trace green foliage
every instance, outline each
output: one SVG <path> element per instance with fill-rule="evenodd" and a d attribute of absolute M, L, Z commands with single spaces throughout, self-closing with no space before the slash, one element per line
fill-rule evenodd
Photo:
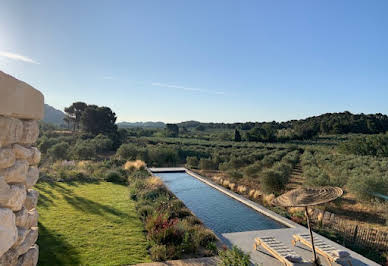
<path fill-rule="evenodd" d="M 266 124 L 260 127 L 255 127 L 248 131 L 247 130 L 246 137 L 248 141 L 267 142 L 271 142 L 275 141 L 275 131 L 271 126 L 271 125 Z"/>
<path fill-rule="evenodd" d="M 118 184 L 126 184 L 127 182 L 127 177 L 125 173 L 122 173 L 116 170 L 111 170 L 107 172 L 105 176 L 105 180 L 108 182 L 110 182 Z"/>
<path fill-rule="evenodd" d="M 369 155 L 383 157 L 388 157 L 388 132 L 387 134 L 383 134 L 367 136 L 356 137 L 344 142 L 339 145 L 339 151 L 340 151 L 346 154 L 365 155 Z"/>
<path fill-rule="evenodd" d="M 204 158 L 201 158 L 199 162 L 199 165 L 200 169 L 205 170 L 213 170 L 217 169 L 217 166 L 213 160 Z"/>
<path fill-rule="evenodd" d="M 255 163 L 246 167 L 244 170 L 244 174 L 249 177 L 253 178 L 257 178 L 258 177 L 260 172 L 263 168 L 263 164 L 259 161 Z"/>
<path fill-rule="evenodd" d="M 61 142 L 54 145 L 48 149 L 48 154 L 55 160 L 64 160 L 68 158 L 69 144 L 65 142 Z"/>
<path fill-rule="evenodd" d="M 77 160 L 90 160 L 95 158 L 97 154 L 96 152 L 96 148 L 95 144 L 91 141 L 90 141 L 84 140 L 86 141 L 79 141 L 72 147 L 71 152 L 73 158 Z"/>
<path fill-rule="evenodd" d="M 81 120 L 82 127 L 85 131 L 94 135 L 103 134 L 109 135 L 117 132 L 116 120 L 117 118 L 115 113 L 108 107 L 99 107 L 95 105 L 88 105 L 82 113 Z"/>
<path fill-rule="evenodd" d="M 102 134 L 100 134 L 96 136 L 92 141 L 96 148 L 96 150 L 98 153 L 102 153 L 112 151 L 113 147 L 113 141 L 108 137 Z"/>
<path fill-rule="evenodd" d="M 186 167 L 191 168 L 198 168 L 199 164 L 198 158 L 195 156 L 188 156 L 186 159 Z"/>
<path fill-rule="evenodd" d="M 165 261 L 167 258 L 167 253 L 166 246 L 164 245 L 154 245 L 150 248 L 150 252 L 151 258 L 153 261 Z"/>
<path fill-rule="evenodd" d="M 224 251 L 220 251 L 219 254 L 220 260 L 219 266 L 249 266 L 251 265 L 250 260 L 250 255 L 245 253 L 240 249 L 236 246 L 234 246 L 230 249 Z"/>
<path fill-rule="evenodd" d="M 284 180 L 280 171 L 277 171 L 273 169 L 266 169 L 266 170 L 262 172 L 262 176 L 260 180 L 261 188 L 264 192 L 269 193 L 279 192 L 283 189 L 285 185 Z"/>
<path fill-rule="evenodd" d="M 370 199 L 374 197 L 373 193 L 388 194 L 388 159 L 369 156 L 362 156 L 338 154 L 333 154 L 326 151 L 310 150 L 306 150 L 301 157 L 301 162 L 304 174 L 307 180 L 307 184 L 318 186 L 327 185 L 343 187 L 346 186 L 361 199 Z"/>
<path fill-rule="evenodd" d="M 122 144 L 117 151 L 116 155 L 121 159 L 124 160 L 134 160 L 136 159 L 138 154 L 139 154 L 139 148 L 135 145 L 131 143 L 127 143 L 129 144 Z"/>
<path fill-rule="evenodd" d="M 166 137 L 178 137 L 179 133 L 179 129 L 177 125 L 175 124 L 166 124 Z"/>
<path fill-rule="evenodd" d="M 240 142 L 242 140 L 241 135 L 238 129 L 235 129 L 234 136 L 234 141 L 236 142 Z"/>
<path fill-rule="evenodd" d="M 138 213 L 144 223 L 147 234 L 147 238 L 151 246 L 150 252 L 152 259 L 157 260 L 177 259 L 189 254 L 201 254 L 205 248 L 209 254 L 213 254 L 214 250 L 212 244 L 216 239 L 213 233 L 209 230 L 203 227 L 202 223 L 195 217 L 191 213 L 179 199 L 175 198 L 158 179 L 145 177 L 138 177 L 135 172 L 130 174 L 129 181 L 129 187 L 131 198 L 136 200 Z"/>
<path fill-rule="evenodd" d="M 84 111 L 87 107 L 87 104 L 83 102 L 74 102 L 72 105 L 64 109 L 66 116 L 63 120 L 67 123 L 69 128 L 71 123 L 73 126 L 73 131 L 81 129 L 79 125 L 81 120 L 81 117 Z"/>

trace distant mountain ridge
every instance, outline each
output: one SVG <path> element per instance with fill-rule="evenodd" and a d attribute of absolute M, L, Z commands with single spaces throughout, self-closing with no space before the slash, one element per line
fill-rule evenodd
<path fill-rule="evenodd" d="M 121 122 L 117 123 L 117 126 L 120 128 L 163 128 L 165 127 L 165 123 L 163 122 L 153 122 L 150 121 L 146 122 Z"/>
<path fill-rule="evenodd" d="M 65 117 L 65 113 L 47 104 L 44 104 L 44 116 L 43 121 L 47 123 L 53 124 L 59 126 L 64 124 L 63 118 Z"/>

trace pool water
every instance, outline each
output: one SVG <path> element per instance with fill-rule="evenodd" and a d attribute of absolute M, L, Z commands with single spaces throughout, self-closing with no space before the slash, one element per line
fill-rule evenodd
<path fill-rule="evenodd" d="M 275 229 L 286 228 L 286 226 L 260 213 L 240 202 L 234 199 L 206 184 L 184 172 L 177 172 L 175 173 L 157 173 L 156 175 L 160 177 L 171 191 L 209 228 L 213 230 L 219 237 L 224 233 L 238 232 L 258 230 Z"/>

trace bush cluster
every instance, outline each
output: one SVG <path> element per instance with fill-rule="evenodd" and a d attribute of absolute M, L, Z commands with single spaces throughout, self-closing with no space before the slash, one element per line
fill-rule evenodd
<path fill-rule="evenodd" d="M 236 246 L 233 246 L 232 249 L 229 249 L 222 251 L 219 252 L 219 256 L 221 261 L 218 265 L 223 266 L 247 266 L 251 265 L 250 260 L 250 255 L 245 253 L 240 249 Z"/>
<path fill-rule="evenodd" d="M 353 155 L 335 154 L 325 150 L 306 150 L 301 157 L 301 162 L 304 174 L 307 180 L 307 185 L 318 186 L 330 185 L 332 186 L 347 187 L 361 199 L 370 199 L 374 197 L 375 193 L 388 194 L 388 158 L 381 158 L 370 156 L 359 156 Z"/>
<path fill-rule="evenodd" d="M 120 184 L 127 184 L 127 177 L 129 172 L 121 168 L 118 162 L 111 160 L 107 160 L 105 161 L 96 162 L 90 161 L 58 161 L 54 163 L 47 166 L 41 167 L 40 175 L 41 175 L 40 181 L 50 181 L 71 182 L 75 181 L 84 182 L 94 182 L 105 181 Z"/>
<path fill-rule="evenodd" d="M 159 178 L 154 177 L 150 177 L 146 171 L 138 170 L 129 175 L 129 185 L 130 197 L 136 201 L 136 205 L 137 211 L 142 221 L 144 222 L 147 233 L 147 238 L 151 246 L 150 250 L 151 258 L 156 261 L 161 261 L 169 259 L 178 259 L 183 257 L 188 254 L 213 255 L 215 251 L 213 243 L 217 240 L 215 236 L 210 230 L 205 228 L 199 220 L 193 216 L 189 209 L 169 191 L 167 189 Z M 205 249 L 205 254 L 202 253 Z"/>

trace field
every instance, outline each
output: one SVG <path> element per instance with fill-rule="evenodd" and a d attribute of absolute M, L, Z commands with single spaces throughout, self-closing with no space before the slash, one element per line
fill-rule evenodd
<path fill-rule="evenodd" d="M 81 183 L 46 182 L 35 185 L 40 194 L 38 205 L 39 216 L 39 235 L 38 244 L 42 247 L 40 250 L 39 265 L 119 265 L 146 262 L 151 261 L 147 252 L 147 242 L 143 233 L 143 225 L 136 212 L 134 202 L 130 200 L 127 186 L 119 185 L 106 182 L 94 183 Z"/>

